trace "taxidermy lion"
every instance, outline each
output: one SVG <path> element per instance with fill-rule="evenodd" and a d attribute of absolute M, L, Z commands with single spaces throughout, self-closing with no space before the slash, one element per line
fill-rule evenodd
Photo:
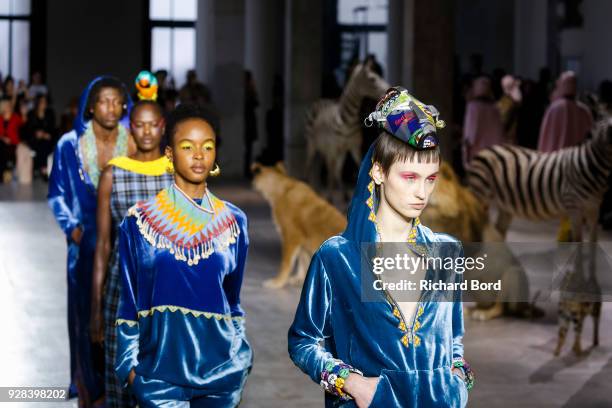
<path fill-rule="evenodd" d="M 252 167 L 254 189 L 261 193 L 271 206 L 273 220 L 281 239 L 282 247 L 281 264 L 277 276 L 264 282 L 264 287 L 275 288 L 281 288 L 288 283 L 298 284 L 303 281 L 312 256 L 324 241 L 332 236 L 340 234 L 346 228 L 346 217 L 333 206 L 322 198 L 308 185 L 287 175 L 284 166 L 280 162 L 271 167 L 255 163 Z M 291 274 L 297 262 L 297 271 L 292 277 Z"/>

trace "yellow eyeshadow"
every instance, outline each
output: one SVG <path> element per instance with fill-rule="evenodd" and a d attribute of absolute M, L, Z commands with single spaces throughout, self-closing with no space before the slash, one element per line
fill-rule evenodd
<path fill-rule="evenodd" d="M 192 147 L 192 144 L 189 142 L 182 142 L 179 144 L 179 148 L 187 148 Z"/>
<path fill-rule="evenodd" d="M 206 142 L 204 145 L 205 148 L 215 148 L 215 143 L 212 141 L 208 141 L 210 142 Z"/>

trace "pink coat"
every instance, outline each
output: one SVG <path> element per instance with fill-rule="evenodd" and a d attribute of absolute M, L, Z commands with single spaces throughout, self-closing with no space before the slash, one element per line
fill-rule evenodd
<path fill-rule="evenodd" d="M 492 102 L 477 100 L 473 100 L 468 103 L 466 110 L 463 135 L 464 139 L 463 146 L 464 150 L 463 159 L 465 167 L 479 151 L 490 146 L 504 143 L 504 135 L 502 122 L 500 113 L 496 105 Z"/>
<path fill-rule="evenodd" d="M 551 103 L 544 116 L 540 131 L 538 146 L 538 150 L 544 152 L 549 152 L 576 145 L 583 141 L 592 127 L 593 119 L 589 110 L 583 103 L 569 99 L 563 98 L 558 99 Z"/>
<path fill-rule="evenodd" d="M 496 105 L 493 101 L 490 80 L 487 78 L 482 77 L 475 80 L 471 90 L 471 97 L 476 99 L 470 100 L 467 105 L 464 121 L 463 136 L 463 162 L 465 168 L 474 156 L 481 150 L 492 145 L 501 144 L 504 142 L 504 132 L 500 113 Z"/>
<path fill-rule="evenodd" d="M 583 104 L 575 100 L 576 92 L 576 78 L 574 73 L 569 71 L 562 74 L 557 82 L 556 87 L 551 96 L 552 101 L 545 114 L 541 125 L 538 146 L 538 150 L 544 152 L 550 152 L 579 144 L 584 140 L 591 128 L 593 123 L 593 119 L 590 110 Z"/>

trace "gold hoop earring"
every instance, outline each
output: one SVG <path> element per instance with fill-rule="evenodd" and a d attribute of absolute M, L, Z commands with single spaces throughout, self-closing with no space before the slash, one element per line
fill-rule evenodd
<path fill-rule="evenodd" d="M 167 166 L 166 167 L 166 172 L 169 174 L 173 174 L 174 172 L 174 167 L 172 162 L 169 162 Z"/>
<path fill-rule="evenodd" d="M 221 171 L 219 166 L 216 162 L 215 164 L 215 168 L 209 172 L 209 175 L 212 177 L 216 177 L 220 175 Z"/>

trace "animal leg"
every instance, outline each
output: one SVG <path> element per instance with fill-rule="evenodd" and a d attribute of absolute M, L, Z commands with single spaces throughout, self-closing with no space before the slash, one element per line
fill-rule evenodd
<path fill-rule="evenodd" d="M 570 215 L 570 226 L 571 224 L 570 241 L 573 242 L 582 242 L 583 217 L 582 212 L 573 212 Z"/>
<path fill-rule="evenodd" d="M 314 177 L 312 173 L 315 156 L 316 153 L 313 141 L 307 140 L 307 152 L 305 170 L 305 176 L 306 180 L 308 180 L 310 184 L 314 186 Z"/>
<path fill-rule="evenodd" d="M 297 255 L 299 248 L 297 244 L 291 241 L 287 242 L 283 241 L 282 254 L 281 263 L 278 275 L 275 278 L 264 281 L 264 287 L 269 288 L 281 288 L 286 285 L 293 267 L 296 255 Z"/>
<path fill-rule="evenodd" d="M 342 171 L 344 163 L 344 154 L 341 158 L 336 158 L 335 166 L 333 170 L 333 174 L 337 188 L 342 201 L 347 199 L 345 192 L 344 183 L 342 179 Z"/>
<path fill-rule="evenodd" d="M 590 249 L 589 253 L 588 266 L 591 279 L 595 279 L 596 267 L 596 261 L 598 233 L 598 224 L 599 206 L 594 210 L 590 211 L 586 221 L 589 229 L 589 245 Z"/>
<path fill-rule="evenodd" d="M 569 326 L 571 317 L 566 315 L 565 307 L 568 307 L 562 302 L 560 302 L 559 307 L 559 323 L 558 340 L 557 345 L 554 351 L 554 356 L 559 356 L 563 345 L 565 341 Z"/>
<path fill-rule="evenodd" d="M 339 202 L 335 198 L 337 195 L 336 188 L 341 187 L 341 174 L 342 170 L 343 160 L 340 156 L 336 155 L 332 152 L 328 152 L 326 155 L 327 181 L 327 197 L 329 201 L 333 204 Z"/>
<path fill-rule="evenodd" d="M 595 347 L 599 345 L 599 325 L 602 305 L 601 302 L 595 302 L 593 305 L 592 313 L 593 323 L 593 346 Z"/>
<path fill-rule="evenodd" d="M 477 308 L 471 311 L 471 318 L 475 320 L 483 321 L 490 320 L 503 315 L 504 310 L 503 307 L 503 303 L 497 301 L 492 307 L 485 309 L 479 309 Z"/>
<path fill-rule="evenodd" d="M 497 229 L 497 230 L 502 236 L 505 239 L 506 234 L 511 222 L 513 217 L 511 213 L 507 211 L 500 209 L 499 210 L 498 216 L 495 228 Z"/>
<path fill-rule="evenodd" d="M 579 356 L 583 354 L 581 346 L 581 337 L 582 331 L 585 315 L 582 309 L 587 306 L 584 304 L 582 304 L 579 306 L 581 310 L 576 314 L 574 321 L 574 329 L 575 335 L 574 344 L 572 349 L 575 355 Z"/>
<path fill-rule="evenodd" d="M 291 285 L 297 285 L 301 284 L 304 280 L 307 272 L 311 257 L 311 254 L 307 252 L 304 248 L 301 248 L 297 256 L 297 270 L 295 274 L 291 277 L 289 279 L 288 283 Z"/>

